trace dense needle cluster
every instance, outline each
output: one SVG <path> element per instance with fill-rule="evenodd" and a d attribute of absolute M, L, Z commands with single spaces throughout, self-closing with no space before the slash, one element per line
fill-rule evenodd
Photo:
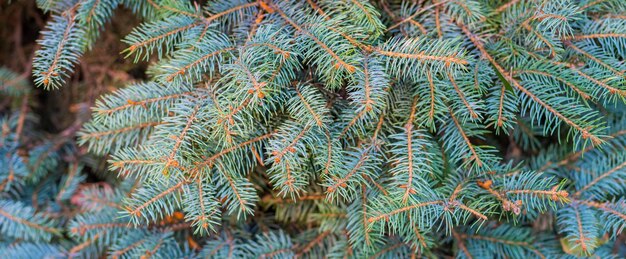
<path fill-rule="evenodd" d="M 398 1 L 326 0 L 313 1 L 245 0 L 178 1 L 174 0 L 38 0 L 39 7 L 51 14 L 46 31 L 42 31 L 32 68 L 35 86 L 52 90 L 64 86 L 84 52 L 88 52 L 117 8 L 128 8 L 144 21 L 122 40 L 129 47 L 121 54 L 130 60 L 149 63 L 146 82 L 134 82 L 100 98 L 93 109 L 92 118 L 80 129 L 78 143 L 108 160 L 109 173 L 119 176 L 114 183 L 77 188 L 88 176 L 80 170 L 89 162 L 62 160 L 62 154 L 78 147 L 67 140 L 25 142 L 20 139 L 26 115 L 18 111 L 1 113 L 0 164 L 0 252 L 28 257 L 43 254 L 59 256 L 159 257 L 164 258 L 192 257 L 221 258 L 364 257 L 555 258 L 582 256 L 617 257 L 624 238 L 619 235 L 626 225 L 626 67 L 626 2 L 622 0 L 433 0 Z M 7 70 L 0 70 L 0 93 L 19 100 L 31 91 L 24 79 Z M 77 212 L 59 217 L 69 205 Z M 33 192 L 46 192 L 32 200 Z M 58 175 L 57 168 L 69 168 Z"/>

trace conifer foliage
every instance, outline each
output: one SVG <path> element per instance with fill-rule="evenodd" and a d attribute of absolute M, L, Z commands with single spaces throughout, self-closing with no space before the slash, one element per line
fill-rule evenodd
<path fill-rule="evenodd" d="M 584 256 L 616 257 L 625 239 L 620 235 L 626 224 L 626 62 L 626 1 L 620 0 L 423 0 L 409 1 L 325 0 L 212 0 L 208 1 L 142 0 L 41 0 L 36 3 L 50 15 L 47 28 L 42 32 L 32 66 L 34 85 L 48 90 L 63 87 L 84 53 L 89 52 L 118 7 L 129 9 L 143 21 L 121 40 L 129 46 L 120 56 L 148 64 L 145 82 L 133 82 L 98 99 L 90 119 L 79 132 L 78 144 L 108 161 L 108 173 L 117 175 L 118 180 L 109 184 L 77 188 L 87 180 L 84 161 L 66 161 L 62 155 L 78 147 L 69 140 L 37 141 L 35 146 L 19 137 L 29 117 L 19 111 L 2 113 L 0 143 L 0 253 L 30 258 L 43 254 L 53 256 L 130 258 L 147 257 L 171 258 L 190 257 L 217 258 L 370 257 L 393 258 L 454 256 L 460 258 L 554 258 Z M 0 70 L 0 94 L 17 100 L 30 93 L 29 82 L 5 69 Z M 66 206 L 74 206 L 78 212 L 65 216 Z"/>

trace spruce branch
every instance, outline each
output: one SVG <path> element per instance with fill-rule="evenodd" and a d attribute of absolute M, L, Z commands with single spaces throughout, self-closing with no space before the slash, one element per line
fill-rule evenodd
<path fill-rule="evenodd" d="M 43 37 L 38 43 L 43 47 L 35 53 L 35 60 L 33 63 L 33 73 L 34 81 L 37 86 L 42 86 L 46 89 L 56 89 L 66 82 L 65 80 L 73 70 L 73 66 L 77 63 L 84 50 L 84 44 L 80 39 L 84 37 L 84 31 L 76 22 L 76 14 L 74 8 L 61 15 L 53 15 L 53 22 L 48 25 L 47 31 L 43 32 Z"/>
<path fill-rule="evenodd" d="M 579 136 L 584 140 L 589 140 L 594 145 L 598 145 L 603 142 L 600 136 L 593 132 L 591 128 L 581 125 L 577 122 L 567 117 L 548 104 L 546 103 L 514 79 L 509 72 L 505 71 L 503 67 L 488 53 L 480 39 L 470 31 L 465 25 L 458 23 L 459 26 L 480 52 L 496 69 L 504 78 L 508 82 L 512 84 L 518 90 L 526 95 L 539 105 L 545 108 L 549 112 L 553 114 L 578 132 Z"/>

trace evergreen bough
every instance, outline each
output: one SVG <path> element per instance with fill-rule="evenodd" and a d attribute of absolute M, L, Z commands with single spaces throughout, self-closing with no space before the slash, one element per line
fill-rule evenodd
<path fill-rule="evenodd" d="M 78 143 L 87 146 L 91 153 L 107 157 L 110 172 L 119 175 L 116 183 L 77 188 L 86 178 L 86 161 L 64 161 L 63 152 L 79 152 L 70 139 L 47 139 L 25 129 L 33 118 L 21 110 L 2 113 L 0 147 L 0 253 L 16 258 L 55 257 L 195 257 L 218 258 L 366 257 L 555 258 L 582 256 L 615 257 L 613 245 L 626 225 L 626 103 L 626 1 L 620 0 L 454 0 L 393 1 L 335 0 L 279 1 L 215 0 L 204 3 L 169 0 L 40 0 L 37 4 L 51 16 L 33 61 L 34 85 L 48 89 L 63 87 L 83 53 L 89 50 L 118 7 L 129 8 L 144 21 L 122 40 L 129 46 L 121 55 L 138 62 L 149 62 L 148 81 L 136 82 L 102 97 L 93 108 L 92 119 L 80 129 Z M 6 69 L 0 70 L 0 94 L 26 103 L 31 90 L 25 79 Z M 78 213 L 63 214 L 70 205 Z"/>

